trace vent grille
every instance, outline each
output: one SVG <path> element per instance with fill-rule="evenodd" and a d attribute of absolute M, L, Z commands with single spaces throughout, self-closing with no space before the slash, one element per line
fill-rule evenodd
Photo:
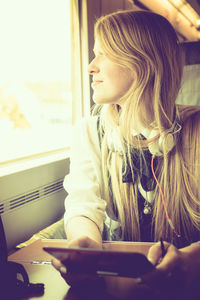
<path fill-rule="evenodd" d="M 62 179 L 44 186 L 42 186 L 38 188 L 37 189 L 24 194 L 18 195 L 16 197 L 8 199 L 3 201 L 3 203 L 0 203 L 0 213 L 1 215 L 6 214 L 22 206 L 23 205 L 43 199 L 50 195 L 60 191 L 63 190 L 63 177 Z"/>

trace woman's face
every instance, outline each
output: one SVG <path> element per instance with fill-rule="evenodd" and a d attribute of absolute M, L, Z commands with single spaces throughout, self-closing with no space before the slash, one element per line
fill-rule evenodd
<path fill-rule="evenodd" d="M 94 49 L 95 57 L 89 65 L 88 70 L 89 74 L 93 76 L 92 88 L 94 92 L 93 93 L 93 101 L 98 104 L 117 104 L 121 105 L 120 98 L 127 92 L 131 85 L 133 81 L 132 75 L 130 70 L 126 68 L 120 66 L 114 62 L 109 59 L 107 55 L 103 53 L 97 39 L 95 42 Z"/>

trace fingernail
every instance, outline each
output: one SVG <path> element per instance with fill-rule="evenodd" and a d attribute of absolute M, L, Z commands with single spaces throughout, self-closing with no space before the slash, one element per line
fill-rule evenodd
<path fill-rule="evenodd" d="M 60 269 L 59 269 L 62 274 L 67 274 L 67 268 L 65 266 L 61 266 Z"/>
<path fill-rule="evenodd" d="M 153 264 L 154 264 L 154 261 L 152 257 L 147 257 L 148 260 Z"/>
<path fill-rule="evenodd" d="M 135 278 L 135 282 L 138 283 L 142 283 L 142 281 L 141 277 L 137 277 L 139 278 Z"/>

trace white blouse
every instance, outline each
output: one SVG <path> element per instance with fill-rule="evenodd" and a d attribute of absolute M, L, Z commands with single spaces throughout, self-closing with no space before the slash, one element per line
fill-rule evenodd
<path fill-rule="evenodd" d="M 106 219 L 106 202 L 102 197 L 102 192 L 103 184 L 101 162 L 101 158 L 99 140 L 97 130 L 97 117 L 88 117 L 90 118 L 80 120 L 73 128 L 72 135 L 72 143 L 70 159 L 70 173 L 64 178 L 64 187 L 68 194 L 65 201 L 65 213 L 64 218 L 65 226 L 69 219 L 75 216 L 85 216 L 95 222 L 101 232 L 103 231 L 104 223 Z"/>

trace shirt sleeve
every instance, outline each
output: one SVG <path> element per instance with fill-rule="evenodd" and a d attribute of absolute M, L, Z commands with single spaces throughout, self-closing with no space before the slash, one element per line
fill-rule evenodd
<path fill-rule="evenodd" d="M 66 224 L 70 218 L 77 216 L 84 216 L 94 221 L 102 233 L 106 216 L 106 201 L 102 197 L 102 183 L 101 160 L 100 149 L 97 130 L 97 117 L 91 117 L 88 119 L 83 119 L 73 128 L 72 137 L 72 143 L 70 159 L 70 173 L 64 178 L 64 187 L 68 194 L 65 200 L 65 211 L 64 220 Z"/>

